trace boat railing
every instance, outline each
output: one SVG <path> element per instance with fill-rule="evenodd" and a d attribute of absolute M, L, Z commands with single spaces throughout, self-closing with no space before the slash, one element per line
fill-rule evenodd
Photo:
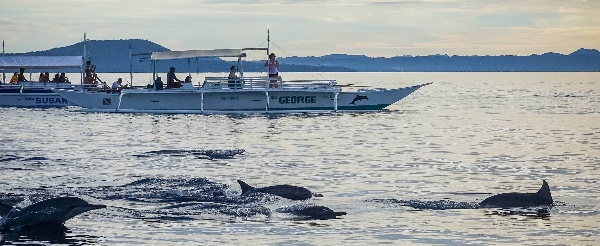
<path fill-rule="evenodd" d="M 226 77 L 206 77 L 202 85 L 203 88 L 208 89 L 263 89 L 270 88 L 293 89 L 309 89 L 330 88 L 338 86 L 336 80 L 297 80 L 283 81 L 281 77 L 244 77 L 236 79 L 230 79 Z"/>
<path fill-rule="evenodd" d="M 17 83 L 11 84 L 0 84 L 0 87 L 5 88 L 13 88 L 28 87 L 26 88 L 36 87 L 41 88 L 39 87 L 48 88 L 67 88 L 72 86 L 73 85 L 69 82 L 58 82 L 52 81 L 48 82 L 30 81 L 22 81 Z"/>

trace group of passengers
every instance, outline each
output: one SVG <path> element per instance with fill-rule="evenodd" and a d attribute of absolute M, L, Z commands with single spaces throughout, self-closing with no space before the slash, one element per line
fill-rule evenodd
<path fill-rule="evenodd" d="M 40 73 L 40 75 L 38 81 L 41 82 L 70 82 L 68 78 L 64 72 L 59 74 L 57 72 L 52 80 L 50 80 L 48 71 L 44 73 Z"/>
<path fill-rule="evenodd" d="M 273 53 L 269 54 L 269 59 L 265 62 L 264 67 L 267 67 L 270 80 L 269 85 L 270 88 L 278 88 L 278 81 L 277 83 L 279 63 L 276 59 L 276 55 Z M 242 83 L 237 75 L 237 70 L 236 66 L 230 66 L 230 72 L 228 76 L 228 87 L 231 89 L 242 89 Z M 167 75 L 167 89 L 172 88 L 180 88 L 182 81 L 175 76 L 176 67 L 171 67 Z M 191 78 L 192 77 L 188 76 L 185 82 L 191 82 Z M 158 82 L 160 79 L 158 77 Z M 162 85 L 159 87 L 162 88 Z"/>
<path fill-rule="evenodd" d="M 38 81 L 41 82 L 69 82 L 68 78 L 64 72 L 59 74 L 57 72 L 52 80 L 50 80 L 49 76 L 49 72 L 44 72 L 46 73 L 41 72 L 43 73 L 40 73 Z M 28 81 L 25 77 L 24 73 L 25 69 L 24 68 L 20 68 L 20 72 L 19 73 L 15 72 L 14 73 L 9 83 L 12 84 L 16 84 L 19 82 L 26 82 Z"/>

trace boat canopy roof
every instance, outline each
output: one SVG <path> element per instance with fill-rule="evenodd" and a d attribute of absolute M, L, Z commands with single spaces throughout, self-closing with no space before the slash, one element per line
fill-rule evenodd
<path fill-rule="evenodd" d="M 0 56 L 0 68 L 4 69 L 23 68 L 31 69 L 48 68 L 83 68 L 83 56 Z"/>
<path fill-rule="evenodd" d="M 246 48 L 242 49 L 224 49 L 202 50 L 173 51 L 157 52 L 153 52 L 151 56 L 151 60 L 160 60 L 181 59 L 203 57 L 245 57 L 246 55 L 245 50 L 266 50 L 266 48 Z"/>

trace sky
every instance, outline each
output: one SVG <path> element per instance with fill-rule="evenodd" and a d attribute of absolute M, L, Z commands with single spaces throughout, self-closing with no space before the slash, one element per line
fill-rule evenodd
<path fill-rule="evenodd" d="M 346 0 L 85 0 L 0 0 L 0 39 L 4 39 L 6 52 L 13 53 L 44 50 L 66 46 L 82 41 L 84 32 L 90 40 L 146 39 L 172 50 L 239 48 L 266 46 L 267 30 L 270 31 L 271 48 L 279 57 L 300 56 L 321 56 L 329 54 L 359 54 L 375 57 L 446 54 L 451 55 L 526 55 L 553 52 L 568 54 L 580 48 L 600 49 L 600 0 Z"/>

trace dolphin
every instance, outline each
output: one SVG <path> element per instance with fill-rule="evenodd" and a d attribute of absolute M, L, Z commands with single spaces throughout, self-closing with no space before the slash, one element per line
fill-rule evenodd
<path fill-rule="evenodd" d="M 294 214 L 307 217 L 309 219 L 327 220 L 328 219 L 339 219 L 336 217 L 348 214 L 345 212 L 336 212 L 329 208 L 324 206 L 309 206 L 307 207 L 302 209 L 298 211 L 294 211 L 293 214 Z"/>
<path fill-rule="evenodd" d="M 289 199 L 294 200 L 307 200 L 313 196 L 318 197 L 322 197 L 322 195 L 313 193 L 309 190 L 303 187 L 288 185 L 278 185 L 259 188 L 255 188 L 251 186 L 240 180 L 237 180 L 242 190 L 242 195 L 246 195 L 255 192 L 267 193 Z"/>
<path fill-rule="evenodd" d="M 552 205 L 553 201 L 548 183 L 543 179 L 543 184 L 537 193 L 504 193 L 495 195 L 487 198 L 480 203 L 481 207 L 499 207 L 503 208 L 514 207 L 532 207 L 546 205 Z"/>
<path fill-rule="evenodd" d="M 35 203 L 20 210 L 16 209 L 13 209 L 0 220 L 0 228 L 5 228 L 29 226 L 34 226 L 38 224 L 43 225 L 51 224 L 62 225 L 68 220 L 82 213 L 92 210 L 104 208 L 107 206 L 105 205 L 93 205 L 80 198 L 74 197 L 58 197 Z"/>
<path fill-rule="evenodd" d="M 348 104 L 354 104 L 355 106 L 355 102 L 358 101 L 362 101 L 364 99 L 369 100 L 367 96 L 361 96 L 357 94 L 356 97 Z"/>

